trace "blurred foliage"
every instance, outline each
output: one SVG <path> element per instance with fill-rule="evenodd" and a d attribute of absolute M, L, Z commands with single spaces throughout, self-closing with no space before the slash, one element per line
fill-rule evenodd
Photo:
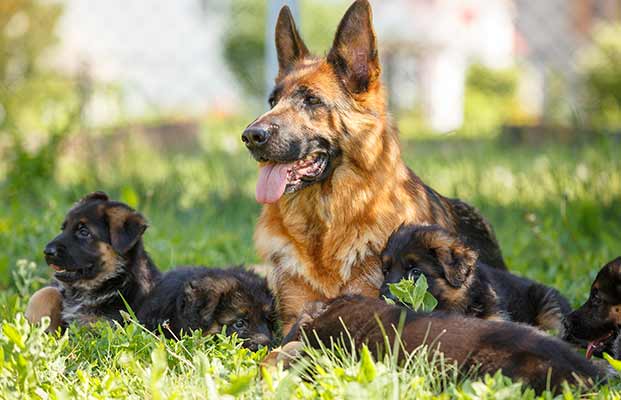
<path fill-rule="evenodd" d="M 13 195 L 22 194 L 32 189 L 39 182 L 48 183 L 53 175 L 59 148 L 63 138 L 69 133 L 81 111 L 81 99 L 84 95 L 83 87 L 76 87 L 73 81 L 46 68 L 44 61 L 48 50 L 57 42 L 56 27 L 63 10 L 62 5 L 56 2 L 36 0 L 3 0 L 0 4 L 0 134 L 9 139 L 2 142 L 6 147 L 0 151 L 6 153 L 4 169 L 5 181 L 3 185 L 5 190 Z"/>
<path fill-rule="evenodd" d="M 580 69 L 585 79 L 585 84 L 587 103 L 584 107 L 591 125 L 596 128 L 614 128 L 619 129 L 621 125 L 621 23 L 599 25 L 594 31 L 592 44 L 580 56 Z"/>
<path fill-rule="evenodd" d="M 229 66 L 242 86 L 242 88 L 252 95 L 256 96 L 263 95 L 265 70 L 264 60 L 265 48 L 265 28 L 266 2 L 250 0 L 231 0 L 230 5 L 230 19 L 225 37 L 224 56 Z"/>
<path fill-rule="evenodd" d="M 225 37 L 225 59 L 246 92 L 256 98 L 264 96 L 265 58 L 265 23 L 267 11 L 267 2 L 255 0 L 231 0 L 230 5 L 230 19 Z M 331 2 L 306 0 L 299 2 L 300 17 L 296 21 L 297 27 L 310 50 L 319 50 L 321 54 L 328 50 L 339 20 L 348 1 L 341 1 Z M 275 46 L 272 39 L 267 45 Z"/>
<path fill-rule="evenodd" d="M 518 68 L 492 69 L 480 64 L 472 64 L 467 71 L 464 104 L 464 125 L 462 130 L 465 134 L 478 135 L 482 133 L 487 134 L 495 132 L 503 123 L 514 122 L 523 118 L 520 112 L 519 102 L 516 95 L 519 76 Z"/>

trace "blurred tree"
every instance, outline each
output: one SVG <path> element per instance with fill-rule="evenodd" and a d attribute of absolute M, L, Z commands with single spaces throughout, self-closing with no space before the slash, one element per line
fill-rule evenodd
<path fill-rule="evenodd" d="M 594 128 L 617 129 L 621 128 L 621 23 L 600 25 L 594 32 L 592 44 L 580 56 L 580 69 L 584 77 L 586 93 L 586 103 L 583 109 L 587 112 L 588 121 Z"/>
<path fill-rule="evenodd" d="M 44 59 L 48 50 L 57 42 L 56 27 L 63 10 L 62 5 L 57 2 L 38 0 L 0 0 L 0 134 L 9 140 L 3 143 L 9 146 L 5 156 L 6 182 L 7 192 L 11 195 L 30 188 L 38 181 L 46 183 L 53 177 L 58 148 L 62 140 L 72 128 L 79 115 L 83 101 L 81 86 L 72 80 L 45 67 Z"/>
<path fill-rule="evenodd" d="M 265 1 L 247 0 L 232 0 L 230 6 L 230 20 L 227 28 L 225 46 L 225 57 L 229 66 L 238 79 L 243 89 L 250 94 L 257 97 L 263 95 L 265 70 L 264 59 L 265 43 L 264 32 L 266 8 Z"/>
<path fill-rule="evenodd" d="M 265 28 L 267 9 L 265 0 L 230 0 L 230 18 L 225 36 L 225 57 L 228 64 L 238 79 L 243 89 L 254 98 L 263 98 L 265 89 L 264 79 L 265 75 Z M 296 23 L 307 46 L 311 49 L 320 49 L 322 53 L 328 49 L 339 21 L 348 3 L 348 0 L 333 1 L 299 0 L 301 18 Z M 273 40 L 267 45 L 274 46 Z"/>
<path fill-rule="evenodd" d="M 468 134 L 496 133 L 503 123 L 512 122 L 519 107 L 516 94 L 518 79 L 518 72 L 515 68 L 493 69 L 480 64 L 472 64 L 467 71 L 466 82 L 463 131 Z"/>

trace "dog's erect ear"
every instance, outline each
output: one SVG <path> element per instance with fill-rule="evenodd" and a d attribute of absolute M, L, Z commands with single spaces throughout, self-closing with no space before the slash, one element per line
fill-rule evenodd
<path fill-rule="evenodd" d="M 477 258 L 477 253 L 465 245 L 458 239 L 447 236 L 434 248 L 435 255 L 444 272 L 445 277 L 451 286 L 457 288 L 461 287 L 466 280 L 473 272 Z"/>
<path fill-rule="evenodd" d="M 380 76 L 380 67 L 375 34 L 372 22 L 372 13 L 370 5 L 367 0 L 357 0 L 347 11 L 339 24 L 332 47 L 328 54 L 327 59 L 333 66 L 349 90 L 353 93 L 365 93 Z"/>
<path fill-rule="evenodd" d="M 275 38 L 279 67 L 279 75 L 290 68 L 296 62 L 302 59 L 310 53 L 301 38 L 296 28 L 294 20 L 290 10 L 288 6 L 284 6 L 280 11 L 277 21 L 275 31 Z"/>
<path fill-rule="evenodd" d="M 108 220 L 110 237 L 112 246 L 118 254 L 124 255 L 136 245 L 141 238 L 148 226 L 146 219 L 139 213 L 124 205 L 107 208 L 106 213 Z"/>

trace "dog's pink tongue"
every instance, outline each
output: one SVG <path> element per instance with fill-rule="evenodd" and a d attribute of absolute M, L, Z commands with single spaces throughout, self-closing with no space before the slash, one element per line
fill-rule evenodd
<path fill-rule="evenodd" d="M 256 201 L 263 204 L 275 203 L 282 196 L 286 188 L 288 171 L 292 166 L 292 164 L 266 164 L 260 168 L 258 180 L 256 188 Z"/>
<path fill-rule="evenodd" d="M 598 345 L 597 341 L 593 341 L 588 344 L 586 352 L 586 357 L 587 359 L 591 359 L 592 356 L 596 349 Z"/>

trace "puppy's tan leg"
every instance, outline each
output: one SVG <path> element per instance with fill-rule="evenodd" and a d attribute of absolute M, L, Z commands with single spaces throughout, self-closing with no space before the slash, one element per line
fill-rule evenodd
<path fill-rule="evenodd" d="M 26 309 L 25 315 L 29 322 L 33 324 L 39 323 L 43 317 L 50 317 L 50 324 L 46 331 L 53 332 L 57 330 L 61 324 L 62 294 L 58 289 L 53 287 L 46 287 L 39 290 L 32 295 Z"/>
<path fill-rule="evenodd" d="M 294 361 L 300 357 L 304 345 L 302 341 L 293 341 L 271 351 L 265 358 L 262 362 L 261 365 L 265 367 L 273 367 L 277 366 L 279 362 L 283 362 L 283 368 L 288 369 Z"/>

